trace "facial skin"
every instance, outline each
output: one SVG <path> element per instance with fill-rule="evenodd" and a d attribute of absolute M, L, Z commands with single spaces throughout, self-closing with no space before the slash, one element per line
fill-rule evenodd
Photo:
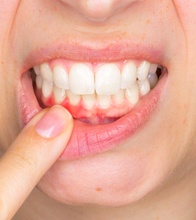
<path fill-rule="evenodd" d="M 196 36 L 195 26 L 196 18 L 196 4 L 194 0 L 185 1 L 181 0 L 166 0 L 162 1 L 150 0 L 127 0 L 119 1 L 115 0 L 103 1 L 82 1 L 60 0 L 54 1 L 42 0 L 26 1 L 8 0 L 0 4 L 0 23 L 1 29 L 0 42 L 0 86 L 1 90 L 0 97 L 1 102 L 0 117 L 0 145 L 3 153 L 21 130 L 21 117 L 18 111 L 12 111 L 18 108 L 18 101 L 16 96 L 22 72 L 31 53 L 54 43 L 83 45 L 95 50 L 101 50 L 108 45 L 127 40 L 131 41 L 139 46 L 143 45 L 152 47 L 160 51 L 162 55 L 159 61 L 169 71 L 162 91 L 160 100 L 149 120 L 135 134 L 124 141 L 112 150 L 92 156 L 69 161 L 57 161 L 54 165 L 46 174 L 36 187 L 52 198 L 50 201 L 38 191 L 35 192 L 21 211 L 22 215 L 29 213 L 36 215 L 30 207 L 35 203 L 44 211 L 46 207 L 52 206 L 53 213 L 65 213 L 61 215 L 74 216 L 77 220 L 76 209 L 84 212 L 84 220 L 88 209 L 88 218 L 96 213 L 108 219 L 112 219 L 113 207 L 122 206 L 114 212 L 120 217 L 122 213 L 125 220 L 126 216 L 133 216 L 133 219 L 142 219 L 142 214 L 152 220 L 157 216 L 167 219 L 194 219 L 194 213 L 191 208 L 193 203 L 196 191 L 194 184 L 195 179 L 196 151 L 195 147 L 196 121 L 196 78 L 195 74 L 196 64 L 195 60 Z M 39 61 L 28 61 L 31 67 L 54 58 L 51 51 L 45 61 L 40 55 Z M 76 207 L 69 209 L 69 203 L 77 205 L 89 204 L 94 205 L 87 208 Z M 187 204 L 190 209 L 189 213 L 182 216 L 179 211 L 184 210 Z M 166 205 L 168 212 L 164 213 L 160 210 L 166 200 Z M 178 210 L 174 210 L 174 206 L 178 201 L 182 201 Z M 98 205 L 108 206 L 107 211 L 99 209 Z M 54 199 L 63 203 L 58 205 L 53 199 Z M 87 61 L 81 56 L 81 62 Z M 38 204 L 38 197 L 42 202 Z M 156 204 L 155 210 L 151 208 Z M 179 214 L 178 218 L 173 217 Z"/>

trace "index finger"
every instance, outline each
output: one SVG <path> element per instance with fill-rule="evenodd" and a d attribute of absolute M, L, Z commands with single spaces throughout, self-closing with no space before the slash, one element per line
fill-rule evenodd
<path fill-rule="evenodd" d="M 40 179 L 58 158 L 64 149 L 70 137 L 73 125 L 71 117 L 63 107 L 55 106 L 48 110 L 43 110 L 43 112 L 38 114 L 24 129 L 9 149 L 0 160 L 0 219 L 11 219 L 20 207 Z"/>

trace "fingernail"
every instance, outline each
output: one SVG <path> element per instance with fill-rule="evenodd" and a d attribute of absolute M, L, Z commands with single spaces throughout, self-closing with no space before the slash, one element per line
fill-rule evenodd
<path fill-rule="evenodd" d="M 41 136 L 45 138 L 54 138 L 58 136 L 64 129 L 68 121 L 71 118 L 69 113 L 63 107 L 59 106 L 53 106 L 52 108 L 47 111 L 47 112 L 40 120 L 36 125 L 35 128 L 36 132 Z"/>

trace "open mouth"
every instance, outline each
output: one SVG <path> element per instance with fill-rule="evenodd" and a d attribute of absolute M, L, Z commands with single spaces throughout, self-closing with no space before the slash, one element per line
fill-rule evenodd
<path fill-rule="evenodd" d="M 69 61 L 60 59 L 57 59 L 50 62 L 44 63 L 31 69 L 31 76 L 33 81 L 35 94 L 39 103 L 42 108 L 50 107 L 56 104 L 62 105 L 64 107 L 72 114 L 73 118 L 86 123 L 93 124 L 104 124 L 114 122 L 131 111 L 143 97 L 147 95 L 157 84 L 164 71 L 165 71 L 163 67 L 157 64 L 153 64 L 147 61 L 140 61 L 135 62 L 131 60 L 127 60 L 122 62 L 98 63 L 85 63 Z"/>
<path fill-rule="evenodd" d="M 155 108 L 160 98 L 167 77 L 167 69 L 160 65 L 155 63 L 151 63 L 145 60 L 128 60 L 112 62 L 93 62 L 79 62 L 62 59 L 56 59 L 42 63 L 33 67 L 28 71 L 22 75 L 22 81 L 20 95 L 19 99 L 22 118 L 25 124 L 39 111 L 43 108 L 50 107 L 56 104 L 62 105 L 71 113 L 74 119 L 74 129 L 71 138 L 60 159 L 67 160 L 88 156 L 103 152 L 116 147 L 123 141 L 130 137 L 146 122 Z"/>

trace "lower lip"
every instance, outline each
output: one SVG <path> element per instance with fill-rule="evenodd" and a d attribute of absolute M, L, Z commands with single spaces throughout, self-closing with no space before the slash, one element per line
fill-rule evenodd
<path fill-rule="evenodd" d="M 146 124 L 158 104 L 165 85 L 166 84 L 167 74 L 164 74 L 157 85 L 148 95 L 141 99 L 134 109 L 129 113 L 116 121 L 109 124 L 96 125 L 92 125 L 76 120 L 74 122 L 74 129 L 70 140 L 64 151 L 59 159 L 62 160 L 71 160 L 96 154 L 107 151 L 116 147 L 128 138 L 129 138 Z M 19 97 L 19 101 L 18 105 L 19 107 L 19 111 L 23 125 L 27 124 L 30 119 L 38 112 L 42 110 L 39 105 L 33 91 L 32 91 L 31 81 L 26 73 L 24 78 L 23 76 L 22 84 L 18 91 Z"/>

